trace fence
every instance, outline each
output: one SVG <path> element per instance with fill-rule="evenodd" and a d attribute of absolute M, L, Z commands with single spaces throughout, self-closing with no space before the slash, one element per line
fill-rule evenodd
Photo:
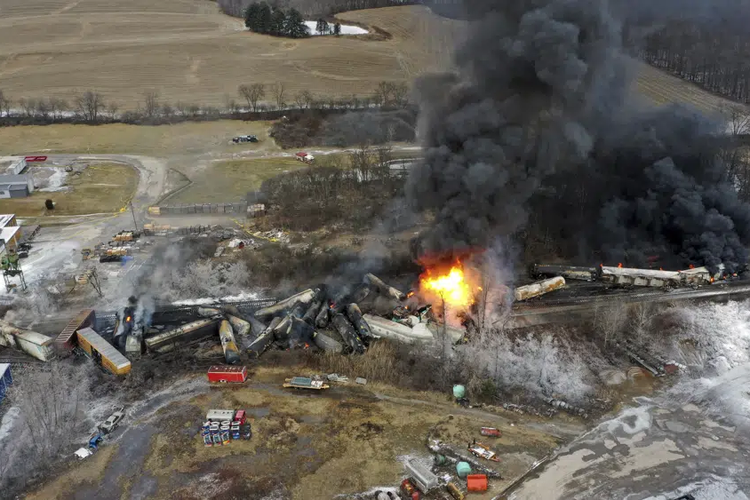
<path fill-rule="evenodd" d="M 197 214 L 246 214 L 248 206 L 246 202 L 236 202 L 234 203 L 213 203 L 191 204 L 173 204 L 153 207 L 149 207 L 148 211 L 149 215 L 174 215 Z"/>

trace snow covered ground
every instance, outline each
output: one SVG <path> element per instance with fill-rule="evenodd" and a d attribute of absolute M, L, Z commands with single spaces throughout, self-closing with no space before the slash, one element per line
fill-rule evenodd
<path fill-rule="evenodd" d="M 369 33 L 367 30 L 358 26 L 348 25 L 343 25 L 342 23 L 340 34 L 343 35 L 360 35 Z M 317 25 L 317 21 L 305 21 L 305 25 L 309 28 L 310 34 L 316 36 L 320 34 L 316 30 Z M 333 24 L 328 24 L 332 35 Z"/>

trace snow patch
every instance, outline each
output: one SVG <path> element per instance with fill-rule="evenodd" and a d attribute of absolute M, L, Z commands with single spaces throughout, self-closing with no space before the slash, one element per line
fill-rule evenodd
<path fill-rule="evenodd" d="M 227 296 L 219 298 L 211 297 L 180 300 L 171 303 L 176 306 L 207 305 L 229 302 L 239 302 L 253 300 L 257 300 L 260 298 L 257 292 L 247 292 L 243 291 L 236 295 Z"/>
<path fill-rule="evenodd" d="M 5 415 L 4 415 L 0 424 L 0 444 L 11 433 L 20 414 L 20 409 L 16 406 L 9 408 Z"/>
<path fill-rule="evenodd" d="M 341 28 L 340 35 L 358 35 L 367 34 L 370 32 L 365 29 L 358 26 L 341 24 L 340 27 Z M 317 21 L 305 21 L 304 23 L 309 29 L 311 35 L 316 36 L 321 35 L 316 31 L 317 25 Z M 334 33 L 333 32 L 333 24 L 329 23 L 330 34 Z"/>
<path fill-rule="evenodd" d="M 53 192 L 64 191 L 68 189 L 68 187 L 64 185 L 68 175 L 63 168 L 48 167 L 53 170 L 52 174 L 45 180 L 45 186 L 37 190 L 43 192 Z"/>

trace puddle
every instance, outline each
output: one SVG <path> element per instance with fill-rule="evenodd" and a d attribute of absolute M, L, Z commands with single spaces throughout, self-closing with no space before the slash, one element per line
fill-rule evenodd
<path fill-rule="evenodd" d="M 245 408 L 246 414 L 254 416 L 256 418 L 262 418 L 267 417 L 270 413 L 270 407 L 257 407 L 255 408 Z"/>

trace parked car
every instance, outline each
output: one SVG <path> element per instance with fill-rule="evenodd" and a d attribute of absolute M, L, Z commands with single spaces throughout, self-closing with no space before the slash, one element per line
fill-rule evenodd
<path fill-rule="evenodd" d="M 123 419 L 125 415 L 124 412 L 124 408 L 121 408 L 108 417 L 105 421 L 98 426 L 101 431 L 106 434 L 113 432 Z"/>
<path fill-rule="evenodd" d="M 240 136 L 236 136 L 231 140 L 235 143 L 241 143 L 250 142 L 254 143 L 258 142 L 257 136 L 253 135 L 242 135 Z"/>

